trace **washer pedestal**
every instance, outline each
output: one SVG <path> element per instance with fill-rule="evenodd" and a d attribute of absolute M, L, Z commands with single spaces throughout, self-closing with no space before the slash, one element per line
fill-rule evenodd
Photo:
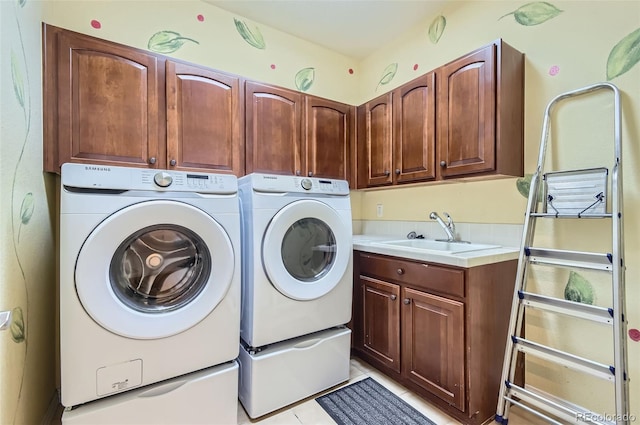
<path fill-rule="evenodd" d="M 102 399 L 87 403 L 63 412 L 62 425 L 104 425 L 111 424 L 116 425 L 197 424 L 237 424 L 237 411 L 238 363 L 234 361 L 219 365 Z"/>
<path fill-rule="evenodd" d="M 343 382 L 349 380 L 351 331 L 347 328 L 333 328 L 270 345 L 255 354 L 250 354 L 244 347 L 240 346 L 240 371 L 239 398 L 248 415 L 253 419 L 271 412 Z"/>

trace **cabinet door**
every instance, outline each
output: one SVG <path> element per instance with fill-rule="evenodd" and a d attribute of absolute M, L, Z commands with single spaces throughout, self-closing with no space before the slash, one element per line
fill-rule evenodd
<path fill-rule="evenodd" d="M 308 176 L 322 177 L 346 180 L 350 180 L 350 167 L 352 140 L 355 134 L 355 108 L 352 106 L 312 96 L 306 96 L 305 105 L 305 126 L 306 170 Z"/>
<path fill-rule="evenodd" d="M 436 119 L 435 102 L 435 73 L 429 73 L 401 86 L 393 92 L 393 111 L 394 117 L 393 124 L 395 133 L 394 142 L 395 181 L 399 183 L 403 182 L 420 181 L 435 179 L 435 123 Z"/>
<path fill-rule="evenodd" d="M 402 327 L 403 339 L 402 352 L 403 376 L 454 406 L 461 411 L 465 411 L 464 358 L 464 303 L 403 287 L 402 299 L 403 298 Z"/>
<path fill-rule="evenodd" d="M 359 277 L 362 289 L 362 302 L 364 351 L 372 356 L 388 367 L 399 373 L 400 369 L 400 312 L 399 301 L 400 289 L 399 285 L 394 284 L 362 276 Z"/>
<path fill-rule="evenodd" d="M 365 160 L 367 164 L 367 170 L 366 174 L 367 186 L 375 186 L 391 184 L 393 178 L 391 173 L 392 165 L 392 145 L 393 141 L 392 126 L 392 93 L 390 92 L 368 102 L 364 106 L 364 116 L 365 124 L 364 133 L 358 143 L 364 143 L 366 153 Z"/>
<path fill-rule="evenodd" d="M 72 32 L 58 29 L 55 53 L 57 70 L 45 69 L 45 78 L 51 78 L 50 71 L 56 75 L 55 94 L 48 90 L 44 96 L 57 96 L 57 120 L 56 127 L 54 139 L 44 142 L 57 144 L 58 156 L 55 170 L 48 170 L 58 172 L 61 164 L 67 162 L 92 163 L 108 165 L 135 166 L 159 166 L 152 158 L 158 158 L 159 140 L 164 137 L 164 110 L 158 110 L 159 89 L 163 76 L 159 75 L 161 60 L 152 54 Z M 54 37 L 55 30 L 47 30 L 47 37 Z M 46 55 L 54 54 L 47 47 Z M 47 58 L 44 64 L 52 64 Z"/>
<path fill-rule="evenodd" d="M 301 115 L 302 111 L 302 95 L 294 91 L 247 81 L 245 94 L 246 132 L 246 173 L 259 172 L 263 173 L 290 174 L 300 175 L 306 164 L 302 163 Z"/>
<path fill-rule="evenodd" d="M 167 138 L 167 163 L 170 169 L 181 170 L 199 170 L 205 172 L 225 173 L 242 175 L 244 171 L 243 143 L 242 134 L 243 111 L 240 94 L 240 81 L 238 77 L 223 74 L 209 69 L 167 60 L 166 66 Z"/>
<path fill-rule="evenodd" d="M 443 178 L 491 171 L 495 169 L 495 148 L 496 98 L 495 43 L 450 63 L 438 70 L 438 147 L 439 175 Z"/>

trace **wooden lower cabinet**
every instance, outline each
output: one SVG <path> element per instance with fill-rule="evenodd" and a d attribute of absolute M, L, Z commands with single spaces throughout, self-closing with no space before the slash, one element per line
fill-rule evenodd
<path fill-rule="evenodd" d="M 464 401 L 465 390 L 464 379 L 464 303 L 409 288 L 403 288 L 402 337 L 402 374 L 408 379 L 464 412 L 465 408 Z"/>
<path fill-rule="evenodd" d="M 517 262 L 513 260 L 469 268 L 461 268 L 357 251 L 354 256 L 354 299 L 352 323 L 354 354 L 464 423 L 476 425 L 485 422 L 495 414 Z"/>
<path fill-rule="evenodd" d="M 400 294 L 400 286 L 398 285 L 362 276 L 361 281 L 363 320 L 363 349 L 382 363 L 396 372 L 400 372 L 400 304 L 398 299 Z"/>

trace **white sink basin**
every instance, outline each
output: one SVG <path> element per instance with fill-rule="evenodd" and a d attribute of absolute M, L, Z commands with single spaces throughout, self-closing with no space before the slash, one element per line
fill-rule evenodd
<path fill-rule="evenodd" d="M 406 240 L 399 240 L 379 242 L 371 242 L 374 244 L 398 248 L 419 252 L 426 251 L 424 252 L 445 253 L 454 254 L 475 251 L 490 249 L 500 248 L 499 245 L 482 244 L 459 242 L 451 242 L 423 239 L 408 239 Z"/>

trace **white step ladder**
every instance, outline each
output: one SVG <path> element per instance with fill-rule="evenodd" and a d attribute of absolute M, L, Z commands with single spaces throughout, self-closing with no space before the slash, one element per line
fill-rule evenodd
<path fill-rule="evenodd" d="M 531 180 L 519 257 L 501 384 L 495 421 L 507 425 L 510 407 L 515 405 L 552 424 L 582 424 L 586 423 L 628 425 L 630 419 L 628 389 L 625 302 L 625 276 L 623 232 L 621 125 L 620 94 L 616 86 L 609 83 L 600 83 L 558 95 L 546 107 L 537 168 Z M 605 168 L 543 174 L 549 134 L 551 109 L 560 101 L 577 98 L 602 89 L 611 90 L 614 96 L 614 161 L 611 171 L 611 198 L 608 212 L 605 197 L 609 170 Z M 532 387 L 514 382 L 518 356 L 530 356 L 608 381 L 613 384 L 615 412 L 598 413 L 577 405 L 569 401 Z M 613 347 L 613 365 L 608 365 L 563 351 L 526 339 L 524 332 L 525 309 L 539 309 L 557 316 L 559 321 L 574 317 L 588 321 L 595 326 L 604 324 L 610 328 Z M 527 289 L 528 272 L 531 265 L 542 265 L 559 268 L 600 271 L 608 274 L 611 284 L 612 306 L 603 307 L 537 294 Z M 611 253 L 584 252 L 533 247 L 536 219 L 560 220 L 583 219 L 606 219 L 611 221 Z M 591 201 L 583 202 L 579 181 L 602 181 L 604 177 L 603 191 L 591 195 Z M 552 177 L 562 189 L 554 195 L 550 190 Z M 596 184 L 589 190 L 598 191 L 601 187 Z"/>

